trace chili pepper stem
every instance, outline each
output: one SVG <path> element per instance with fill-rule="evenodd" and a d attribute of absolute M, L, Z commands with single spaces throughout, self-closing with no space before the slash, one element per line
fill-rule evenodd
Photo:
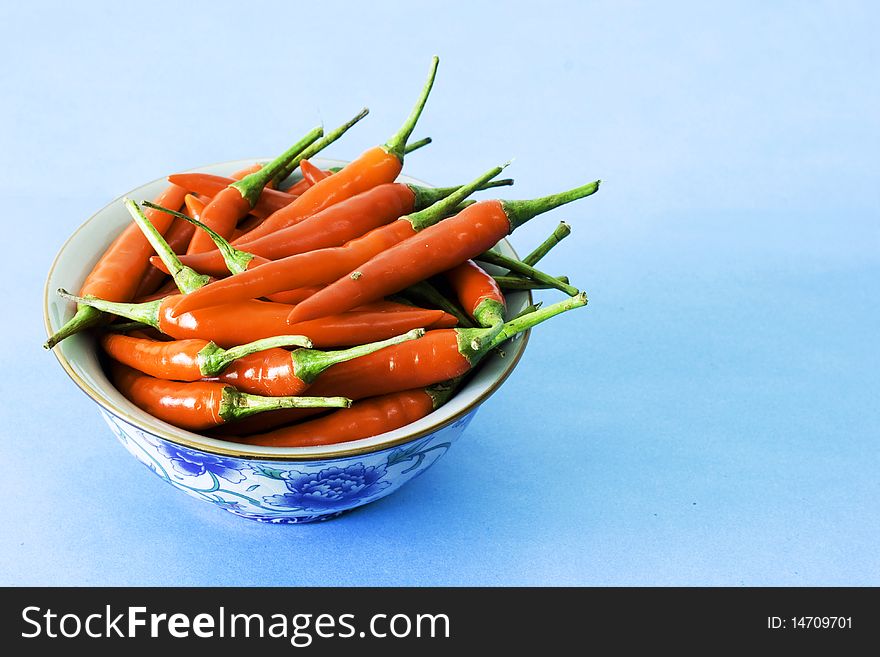
<path fill-rule="evenodd" d="M 570 296 L 576 295 L 580 290 L 566 283 L 562 283 L 557 279 L 514 258 L 511 258 L 492 251 L 486 251 L 475 259 L 491 264 L 504 267 L 511 271 L 527 277 L 535 281 L 549 285 L 564 292 Z"/>
<path fill-rule="evenodd" d="M 432 59 L 428 78 L 414 107 L 410 114 L 405 121 L 398 132 L 393 135 L 386 143 L 384 147 L 387 152 L 395 156 L 403 163 L 406 144 L 414 129 L 416 124 L 420 117 L 433 86 L 439 62 L 439 57 L 435 56 Z"/>
<path fill-rule="evenodd" d="M 71 294 L 63 289 L 59 288 L 56 293 L 63 298 L 68 299 L 103 312 L 109 313 L 148 325 L 154 328 L 159 328 L 159 316 L 162 299 L 138 304 L 108 301 L 89 295 L 82 297 Z"/>
<path fill-rule="evenodd" d="M 518 318 L 528 314 L 534 312 L 542 307 L 543 302 L 538 302 L 528 306 L 518 313 L 513 319 L 518 319 Z"/>
<path fill-rule="evenodd" d="M 511 290 L 524 290 L 549 289 L 554 286 L 534 281 L 518 276 L 505 276 L 499 275 L 493 277 L 502 289 Z M 569 284 L 569 278 L 563 275 L 553 277 L 564 284 Z"/>
<path fill-rule="evenodd" d="M 462 327 L 473 327 L 474 325 L 470 318 L 465 314 L 457 304 L 445 296 L 433 285 L 427 281 L 421 281 L 408 287 L 404 291 L 419 300 L 436 306 L 446 312 L 454 316 Z"/>
<path fill-rule="evenodd" d="M 294 374 L 305 383 L 310 384 L 325 370 L 333 365 L 373 353 L 386 347 L 421 338 L 425 333 L 424 329 L 418 328 L 401 335 L 385 340 L 357 346 L 345 350 L 331 351 L 321 351 L 309 349 L 299 349 L 291 352 Z"/>
<path fill-rule="evenodd" d="M 505 306 L 496 299 L 492 299 L 486 298 L 474 309 L 474 316 L 480 326 L 484 328 L 501 330 L 500 329 L 504 322 Z"/>
<path fill-rule="evenodd" d="M 570 225 L 563 221 L 554 230 L 552 234 L 530 253 L 522 259 L 523 263 L 534 267 L 548 252 L 571 233 L 571 229 Z"/>
<path fill-rule="evenodd" d="M 206 377 L 218 375 L 234 361 L 250 354 L 278 347 L 288 347 L 292 346 L 310 348 L 313 344 L 306 336 L 294 335 L 283 335 L 258 340 L 228 349 L 224 349 L 211 342 L 198 352 L 198 361 L 201 374 Z"/>
<path fill-rule="evenodd" d="M 277 187 L 290 176 L 293 171 L 299 166 L 300 161 L 310 158 L 340 138 L 346 132 L 369 113 L 369 109 L 364 107 L 358 114 L 348 121 L 325 135 L 320 139 L 313 143 L 291 160 L 282 168 L 276 173 L 273 179 Z"/>
<path fill-rule="evenodd" d="M 256 205 L 265 186 L 294 159 L 313 143 L 323 136 L 323 127 L 318 127 L 313 129 L 295 144 L 279 156 L 255 172 L 229 185 L 239 191 L 243 199 L 247 200 L 252 208 Z"/>
<path fill-rule="evenodd" d="M 428 188 L 415 185 L 408 185 L 415 197 L 413 205 L 414 211 L 418 211 L 428 207 L 456 192 L 461 187 Z M 509 178 L 487 182 L 475 188 L 475 192 L 493 188 L 505 186 L 510 186 L 514 184 L 514 180 Z"/>
<path fill-rule="evenodd" d="M 161 211 L 186 221 L 206 232 L 218 249 L 228 270 L 233 274 L 240 273 L 247 270 L 249 263 L 253 260 L 254 255 L 234 247 L 224 238 L 204 223 L 183 213 L 168 209 L 149 201 L 142 201 L 142 206 Z"/>
<path fill-rule="evenodd" d="M 209 282 L 209 278 L 182 264 L 179 258 L 135 202 L 125 197 L 124 204 L 133 219 L 137 224 L 172 276 L 178 288 L 182 293 L 186 294 L 204 286 Z"/>
<path fill-rule="evenodd" d="M 407 155 L 414 151 L 419 149 L 432 143 L 432 137 L 427 137 L 417 141 L 407 144 L 404 149 L 404 154 Z"/>
<path fill-rule="evenodd" d="M 77 333 L 97 325 L 101 322 L 102 314 L 99 310 L 88 305 L 84 305 L 80 304 L 77 309 L 73 317 L 69 320 L 57 331 L 47 339 L 42 348 L 49 350 L 65 339 Z"/>
<path fill-rule="evenodd" d="M 482 185 L 498 175 L 502 170 L 508 166 L 509 162 L 487 171 L 471 182 L 460 187 L 448 196 L 428 207 L 400 218 L 411 222 L 414 231 L 418 232 L 436 223 L 450 211 L 457 207 L 461 202 Z"/>
<path fill-rule="evenodd" d="M 598 180 L 588 184 L 563 192 L 535 199 L 528 200 L 502 201 L 504 210 L 510 222 L 511 232 L 532 218 L 560 206 L 596 193 L 602 181 Z"/>
<path fill-rule="evenodd" d="M 456 377 L 456 378 L 430 386 L 425 389 L 426 394 L 431 398 L 433 407 L 435 410 L 449 400 L 455 392 L 463 379 L 463 377 Z"/>
<path fill-rule="evenodd" d="M 501 344 L 515 335 L 529 329 L 542 322 L 566 311 L 586 305 L 588 300 L 585 291 L 559 302 L 520 316 L 502 325 L 501 329 L 493 335 L 490 329 L 457 329 L 459 352 L 472 364 L 476 364 L 486 352 Z"/>
<path fill-rule="evenodd" d="M 252 415 L 268 411 L 290 408 L 347 408 L 351 406 L 351 400 L 344 397 L 265 397 L 241 392 L 230 386 L 223 389 L 219 415 L 226 422 L 243 419 Z"/>

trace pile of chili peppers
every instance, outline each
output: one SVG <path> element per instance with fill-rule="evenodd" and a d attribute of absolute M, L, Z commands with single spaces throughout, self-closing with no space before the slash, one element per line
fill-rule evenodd
<path fill-rule="evenodd" d="M 598 191 L 599 180 L 568 191 L 528 201 L 467 200 L 474 191 L 512 184 L 511 180 L 495 180 L 504 167 L 495 167 L 461 187 L 429 188 L 396 182 L 407 154 L 431 141 L 408 143 L 433 85 L 438 62 L 434 57 L 428 79 L 413 110 L 397 134 L 338 170 L 322 170 L 309 161 L 368 114 L 366 109 L 329 134 L 316 127 L 273 161 L 254 165 L 227 177 L 196 173 L 169 175 L 169 186 L 152 201 L 124 203 L 134 222 L 107 248 L 76 296 L 59 289 L 59 294 L 77 303 L 75 316 L 45 343 L 48 349 L 81 330 L 96 329 L 110 378 L 128 399 L 151 414 L 178 427 L 251 444 L 277 446 L 324 445 L 368 437 L 401 427 L 425 416 L 447 400 L 478 362 L 508 339 L 560 313 L 586 304 L 587 298 L 563 276 L 552 276 L 534 268 L 544 255 L 571 232 L 565 222 L 523 260 L 508 258 L 493 250 L 498 241 L 535 216 Z M 507 320 L 505 290 L 559 289 L 567 298 L 550 306 L 535 305 Z"/>

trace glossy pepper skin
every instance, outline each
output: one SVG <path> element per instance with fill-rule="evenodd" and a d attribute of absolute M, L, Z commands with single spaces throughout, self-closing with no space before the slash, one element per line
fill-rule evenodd
<path fill-rule="evenodd" d="M 506 306 L 506 300 L 500 287 L 493 277 L 471 260 L 468 260 L 445 272 L 444 276 L 450 284 L 456 295 L 460 305 L 480 326 L 487 327 L 495 326 L 503 323 Z"/>
<path fill-rule="evenodd" d="M 219 374 L 237 359 L 269 349 L 285 346 L 310 347 L 312 342 L 302 336 L 279 336 L 239 346 L 229 350 L 222 349 L 210 340 L 192 339 L 162 341 L 138 333 L 132 334 L 107 333 L 101 337 L 101 346 L 111 358 L 140 372 L 157 378 L 181 381 L 194 381 Z M 279 348 L 289 357 L 291 353 Z"/>
<path fill-rule="evenodd" d="M 377 186 L 365 192 L 333 205 L 295 225 L 280 230 L 261 238 L 253 238 L 253 231 L 236 243 L 238 248 L 260 257 L 275 260 L 320 249 L 336 247 L 366 234 L 371 230 L 390 223 L 413 210 L 416 196 L 410 186 L 396 182 Z M 217 276 L 226 276 L 228 272 L 220 252 L 208 252 L 180 258 L 183 263 L 202 273 Z"/>
<path fill-rule="evenodd" d="M 364 262 L 294 308 L 290 317 L 291 323 L 335 313 L 397 292 L 413 284 L 449 269 L 489 249 L 510 232 L 510 223 L 501 202 L 496 200 L 479 202 L 465 209 L 457 215 L 424 229 L 411 237 L 377 253 L 368 261 Z"/>
<path fill-rule="evenodd" d="M 169 182 L 179 185 L 188 191 L 213 197 L 229 185 L 236 182 L 237 178 L 233 176 L 229 177 L 202 173 L 184 173 L 182 174 L 174 174 L 168 177 Z M 250 211 L 251 214 L 264 219 L 292 202 L 296 199 L 296 195 L 270 188 L 268 184 L 262 191 L 256 204 Z"/>
<path fill-rule="evenodd" d="M 406 144 L 421 114 L 432 88 L 439 60 L 434 56 L 428 78 L 414 108 L 400 129 L 385 145 L 374 147 L 366 151 L 336 173 L 317 182 L 302 193 L 294 202 L 275 213 L 247 235 L 248 240 L 266 235 L 299 222 L 321 210 L 372 188 L 380 184 L 393 182 L 402 170 Z"/>
<path fill-rule="evenodd" d="M 258 397 L 244 394 L 225 384 L 205 381 L 187 382 L 171 381 L 154 378 L 114 361 L 110 365 L 110 373 L 115 385 L 124 396 L 137 406 L 155 417 L 181 428 L 193 431 L 199 431 L 218 426 L 235 419 L 270 410 L 297 407 L 342 407 L 350 405 L 350 401 L 340 398 L 291 397 L 275 398 Z"/>
<path fill-rule="evenodd" d="M 407 425 L 426 416 L 434 410 L 434 399 L 425 389 L 404 391 L 360 401 L 345 409 L 314 419 L 265 433 L 237 439 L 246 444 L 281 447 L 330 445 L 375 436 Z"/>
<path fill-rule="evenodd" d="M 512 230 L 538 215 L 560 206 L 593 194 L 599 189 L 600 180 L 567 191 L 535 199 L 522 201 L 481 201 L 466 208 L 455 216 L 438 223 L 434 222 L 418 231 L 417 235 L 382 252 L 296 306 L 288 321 L 294 323 L 338 312 L 392 294 L 429 277 L 452 268 L 487 251 Z M 577 290 L 572 288 L 569 293 L 576 294 Z"/>
<path fill-rule="evenodd" d="M 152 246 L 136 225 L 128 225 L 105 251 L 85 280 L 80 290 L 80 295 L 90 295 L 115 301 L 129 301 L 135 296 L 141 281 L 149 266 L 149 259 L 153 252 Z M 98 324 L 102 321 L 102 313 L 87 306 L 80 306 L 72 319 L 43 345 L 47 348 L 51 348 L 60 341 L 80 331 Z M 156 202 L 165 206 L 178 208 L 182 205 L 186 190 L 172 184 L 156 197 Z M 173 220 L 171 216 L 160 212 L 152 212 L 147 215 L 161 234 L 167 231 Z"/>
<path fill-rule="evenodd" d="M 366 234 L 341 246 L 310 251 L 267 263 L 259 267 L 213 283 L 193 292 L 181 301 L 175 312 L 185 312 L 222 303 L 256 298 L 283 291 L 322 284 L 335 280 L 384 251 L 415 235 L 422 226 L 431 225 L 442 220 L 462 202 L 469 194 L 478 189 L 501 172 L 502 167 L 496 167 L 466 185 L 459 187 L 430 206 L 374 229 Z M 314 295 L 301 303 L 307 303 Z M 324 289 L 316 294 L 324 294 Z"/>
<path fill-rule="evenodd" d="M 272 161 L 236 181 L 216 194 L 202 212 L 201 221 L 225 239 L 230 238 L 238 222 L 247 215 L 257 203 L 266 185 L 294 158 L 323 135 L 323 129 L 319 127 L 314 129 Z M 194 234 L 188 249 L 188 253 L 196 253 L 216 249 L 213 242 L 205 232 L 199 231 Z"/>

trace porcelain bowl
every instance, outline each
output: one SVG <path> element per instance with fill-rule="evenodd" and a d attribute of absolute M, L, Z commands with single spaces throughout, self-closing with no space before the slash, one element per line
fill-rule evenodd
<path fill-rule="evenodd" d="M 155 475 L 184 493 L 241 517 L 272 523 L 299 523 L 326 519 L 389 495 L 436 463 L 460 436 L 481 406 L 512 372 L 526 347 L 528 332 L 505 345 L 503 355 L 496 352 L 486 358 L 453 398 L 425 418 L 396 430 L 362 440 L 321 447 L 279 448 L 244 445 L 185 431 L 151 416 L 128 401 L 112 386 L 100 364 L 94 336 L 87 332 L 69 338 L 53 349 L 58 361 L 77 386 L 96 404 L 100 413 L 120 443 Z M 102 252 L 131 220 L 119 197 L 87 220 L 63 245 L 51 267 L 46 284 L 44 312 L 48 335 L 54 333 L 75 311 L 74 305 L 55 295 L 58 288 L 77 291 Z M 261 159 L 253 158 L 200 167 L 192 171 L 226 175 Z M 162 178 L 132 190 L 124 195 L 137 200 L 154 198 L 167 183 Z M 514 315 L 531 303 L 530 294 L 519 292 L 508 295 L 509 314 Z M 316 157 L 315 163 L 323 168 L 345 164 Z M 499 243 L 500 251 L 515 255 L 509 244 Z M 427 184 L 402 175 L 400 182 Z"/>

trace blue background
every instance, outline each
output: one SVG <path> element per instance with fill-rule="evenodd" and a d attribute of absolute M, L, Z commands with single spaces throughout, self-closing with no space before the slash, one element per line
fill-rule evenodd
<path fill-rule="evenodd" d="M 3 392 L 0 452 L 0 584 L 539 585 L 880 585 L 880 450 L 878 446 L 878 335 L 880 91 L 878 87 L 877 5 L 869 2 L 597 3 L 370 3 L 337 1 L 310 8 L 286 3 L 21 3 L 5 7 L 0 106 L 4 248 Z M 590 306 L 535 330 L 523 363 L 448 455 L 425 475 L 383 501 L 326 524 L 280 527 L 246 522 L 186 497 L 152 476 L 117 444 L 91 404 L 43 350 L 42 283 L 55 252 L 73 229 L 112 198 L 160 175 L 211 162 L 273 154 L 319 120 L 335 126 L 366 103 L 373 113 L 327 154 L 344 160 L 385 139 L 407 114 L 433 54 L 442 56 L 438 82 L 415 137 L 431 135 L 435 144 L 408 159 L 407 172 L 437 184 L 452 184 L 514 156 L 515 197 L 530 198 L 601 177 L 606 181 L 599 195 L 526 225 L 512 240 L 525 253 L 564 218 L 575 233 L 545 260 L 545 270 L 567 274 L 590 294 Z"/>

